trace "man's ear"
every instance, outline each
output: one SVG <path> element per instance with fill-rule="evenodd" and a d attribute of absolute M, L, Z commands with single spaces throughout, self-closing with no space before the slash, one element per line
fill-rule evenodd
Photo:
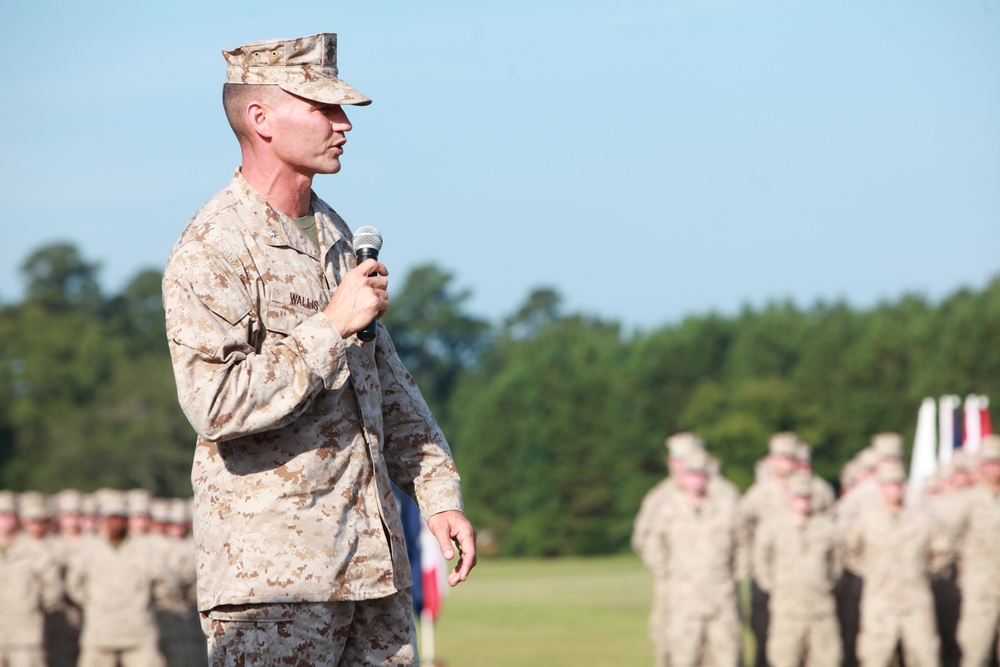
<path fill-rule="evenodd" d="M 264 139 L 269 139 L 274 135 L 270 123 L 270 117 L 274 110 L 270 107 L 258 101 L 252 101 L 247 105 L 246 112 L 247 126 L 251 132 Z"/>

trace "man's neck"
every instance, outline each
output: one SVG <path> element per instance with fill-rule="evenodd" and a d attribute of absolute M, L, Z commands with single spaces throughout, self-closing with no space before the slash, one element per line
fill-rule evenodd
<path fill-rule="evenodd" d="M 240 170 L 243 176 L 265 200 L 274 209 L 291 218 L 298 218 L 308 215 L 310 208 L 312 176 L 292 171 L 274 164 L 258 159 L 254 153 L 244 151 L 242 164 Z"/>

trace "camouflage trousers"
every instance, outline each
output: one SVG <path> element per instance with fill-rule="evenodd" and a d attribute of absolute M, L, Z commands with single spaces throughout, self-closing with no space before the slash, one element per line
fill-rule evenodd
<path fill-rule="evenodd" d="M 0 646 L 0 667 L 45 667 L 46 663 L 44 651 L 41 647 L 35 646 Z"/>
<path fill-rule="evenodd" d="M 940 663 L 940 643 L 933 608 L 915 608 L 902 613 L 881 609 L 866 608 L 862 604 L 861 625 L 857 649 L 859 663 L 865 667 L 887 666 L 891 664 L 898 645 L 902 646 L 904 661 L 907 667 L 937 667 Z"/>
<path fill-rule="evenodd" d="M 371 600 L 309 603 L 287 603 L 228 605 L 201 614 L 203 630 L 208 638 L 210 667 L 362 667 L 419 665 L 413 616 L 411 591 L 407 589 L 389 597 Z"/>
<path fill-rule="evenodd" d="M 997 645 L 996 658 L 1000 662 L 1000 644 L 995 644 L 1000 630 L 1000 601 L 980 598 L 969 595 L 963 596 L 961 614 L 958 624 L 958 642 L 961 648 L 961 667 L 985 667 L 990 664 L 993 647 Z"/>
<path fill-rule="evenodd" d="M 676 606 L 671 609 L 668 618 L 668 659 L 670 667 L 697 667 L 701 665 L 710 665 L 714 667 L 737 667 L 740 663 L 740 643 L 741 627 L 737 606 L 735 600 L 730 605 L 723 604 L 715 614 L 709 617 L 685 614 L 682 607 Z"/>
<path fill-rule="evenodd" d="M 798 613 L 785 611 L 776 613 L 772 611 L 768 628 L 767 649 L 767 661 L 770 667 L 798 667 L 802 665 L 809 667 L 840 667 L 843 656 L 842 641 L 839 625 L 835 613 L 811 617 Z"/>

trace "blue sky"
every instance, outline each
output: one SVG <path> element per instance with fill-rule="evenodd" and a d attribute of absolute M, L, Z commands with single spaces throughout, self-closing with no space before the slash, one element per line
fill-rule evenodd
<path fill-rule="evenodd" d="M 376 225 L 385 239 L 382 256 L 397 287 L 411 267 L 431 261 L 455 275 L 455 287 L 471 289 L 470 311 L 495 320 L 513 311 L 534 287 L 552 287 L 564 296 L 565 308 L 648 329 L 714 310 L 725 313 L 787 297 L 802 305 L 842 298 L 861 308 L 912 291 L 937 299 L 961 287 L 982 287 L 1000 268 L 1000 0 L 609 0 L 403 3 L 345 0 L 283 4 L 270 2 L 76 3 L 44 1 L 14 4 L 0 26 L 8 60 L 1 72 L 0 194 L 5 201 L 0 248 L 0 300 L 16 300 L 23 289 L 17 267 L 31 251 L 50 241 L 70 241 L 102 266 L 101 281 L 112 292 L 142 268 L 161 268 L 185 221 L 227 181 L 240 157 L 221 110 L 222 49 L 261 39 L 338 32 L 342 77 L 375 100 L 371 107 L 353 109 L 342 174 L 318 177 L 314 188 L 354 226 Z"/>

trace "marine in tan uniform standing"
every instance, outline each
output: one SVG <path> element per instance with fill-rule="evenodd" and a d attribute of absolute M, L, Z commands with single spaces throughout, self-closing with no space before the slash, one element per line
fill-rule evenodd
<path fill-rule="evenodd" d="M 737 578 L 746 568 L 736 506 L 724 499 L 714 497 L 707 491 L 711 464 L 705 451 L 694 448 L 684 459 L 684 469 L 679 480 L 680 496 L 671 508 L 667 520 L 654 526 L 649 553 L 655 563 L 658 580 L 669 595 L 669 612 L 666 617 L 667 633 L 658 643 L 658 649 L 665 653 L 665 660 L 672 667 L 692 667 L 700 665 L 719 667 L 737 667 L 740 654 L 740 623 L 737 600 Z"/>
<path fill-rule="evenodd" d="M 49 667 L 75 667 L 79 654 L 79 642 L 82 625 L 82 610 L 64 594 L 58 607 L 46 616 L 46 646 Z M 59 567 L 60 580 L 64 582 L 70 560 L 90 537 L 84 534 L 82 522 L 83 512 L 83 494 L 77 490 L 67 489 L 58 493 L 55 498 L 57 533 L 51 539 L 53 552 Z"/>
<path fill-rule="evenodd" d="M 237 661 L 310 665 L 411 664 L 417 661 L 411 594 L 412 579 L 392 483 L 414 498 L 448 561 L 458 556 L 449 584 L 465 581 L 476 562 L 475 531 L 463 512 L 459 477 L 448 444 L 380 320 L 372 341 L 358 336 L 388 309 L 388 268 L 373 258 L 357 264 L 350 229 L 341 217 L 311 190 L 315 175 L 339 173 L 351 125 L 345 107 L 371 101 L 339 77 L 337 35 L 324 33 L 301 38 L 254 42 L 223 52 L 227 65 L 222 105 L 240 146 L 242 162 L 231 181 L 190 219 L 168 260 L 162 283 L 168 336 L 180 406 L 198 434 L 193 465 L 198 602 L 214 665 Z"/>
<path fill-rule="evenodd" d="M 39 542 L 20 531 L 16 497 L 10 491 L 0 491 L 0 583 L 0 665 L 7 667 L 45 667 L 44 634 L 45 613 L 55 608 L 61 600 L 62 592 L 57 565 L 50 551 Z"/>
<path fill-rule="evenodd" d="M 70 561 L 66 584 L 69 596 L 84 609 L 79 667 L 162 667 L 164 663 L 157 646 L 158 632 L 154 614 L 154 601 L 168 598 L 176 594 L 175 586 L 166 574 L 161 563 L 149 560 L 149 551 L 142 543 L 127 537 L 128 517 L 124 492 L 107 489 L 98 492 L 99 536 L 90 539 Z"/>
<path fill-rule="evenodd" d="M 882 505 L 883 501 L 876 474 L 878 466 L 882 461 L 902 462 L 903 448 L 903 438 L 899 433 L 885 432 L 873 436 L 868 447 L 859 452 L 855 459 L 854 483 L 850 491 L 835 502 L 834 511 L 840 534 L 846 536 L 857 519 L 871 509 Z M 844 649 L 844 667 L 856 667 L 858 663 L 856 650 L 860 624 L 860 608 L 862 589 L 862 582 L 859 572 L 860 566 L 850 551 L 845 551 L 844 570 L 835 592 Z"/>
<path fill-rule="evenodd" d="M 770 667 L 836 667 L 841 664 L 842 648 L 833 591 L 842 570 L 842 546 L 833 521 L 829 516 L 812 512 L 812 498 L 816 488 L 809 472 L 800 471 L 791 476 L 788 482 L 789 503 L 785 515 L 762 524 L 754 546 L 753 570 L 759 585 L 769 596 L 769 613 L 767 659 Z"/>
<path fill-rule="evenodd" d="M 668 437 L 664 443 L 667 450 L 666 464 L 669 474 L 648 492 L 644 497 L 634 522 L 631 542 L 633 549 L 653 574 L 654 580 L 652 607 L 649 620 L 649 635 L 654 647 L 655 658 L 653 663 L 659 667 L 668 667 L 668 615 L 670 603 L 670 593 L 665 576 L 665 563 L 657 547 L 660 542 L 658 533 L 670 520 L 672 508 L 683 496 L 682 488 L 678 480 L 683 473 L 683 460 L 688 453 L 697 449 L 703 449 L 705 443 L 697 436 L 690 433 L 679 433 Z"/>
<path fill-rule="evenodd" d="M 801 441 L 794 432 L 781 432 L 771 436 L 768 445 L 768 453 L 757 480 L 747 491 L 740 503 L 740 519 L 742 523 L 742 532 L 747 542 L 748 553 L 753 553 L 756 536 L 765 521 L 785 514 L 787 509 L 787 480 L 800 467 L 796 456 Z M 766 646 L 768 631 L 768 597 L 756 581 L 755 575 L 751 571 L 750 627 L 755 639 L 754 667 L 766 667 Z"/>
<path fill-rule="evenodd" d="M 857 648 L 858 661 L 865 667 L 883 667 L 891 664 L 898 646 L 902 646 L 906 667 L 931 667 L 939 664 L 939 642 L 930 580 L 939 554 L 934 541 L 935 530 L 929 515 L 903 506 L 906 476 L 902 462 L 883 461 L 876 472 L 883 503 L 868 510 L 854 521 L 847 536 L 846 550 L 853 555 L 863 581 L 861 601 L 861 624 Z"/>
<path fill-rule="evenodd" d="M 1000 661 L 1000 585 L 1000 436 L 991 435 L 984 438 L 980 446 L 980 483 L 971 491 L 959 535 L 961 606 L 957 635 L 962 656 L 961 661 L 962 667 L 985 667 L 993 659 Z M 996 655 L 990 655 L 995 646 Z"/>

